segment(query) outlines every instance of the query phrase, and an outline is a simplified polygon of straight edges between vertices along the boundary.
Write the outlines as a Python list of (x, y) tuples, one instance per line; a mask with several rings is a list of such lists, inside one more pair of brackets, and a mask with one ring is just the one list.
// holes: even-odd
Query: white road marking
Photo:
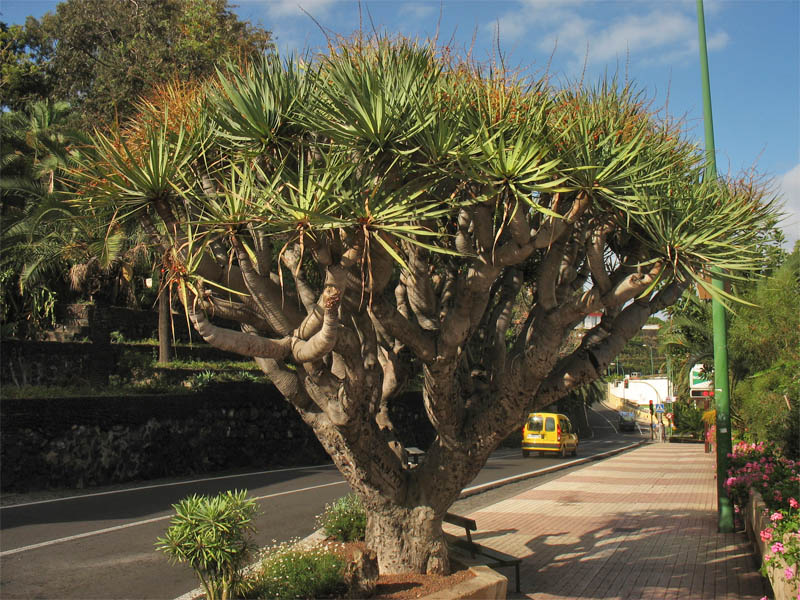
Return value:
[(162, 488), (234, 478), (285, 472), (306, 470), (313, 469), (332, 469), (336, 467), (330, 464), (312, 466), (287, 468), (235, 474), (179, 481), (167, 483), (138, 486), (107, 491), (90, 493), (36, 501), (8, 505), (0, 507), (0, 511), (5, 509), (66, 501), (91, 497), (110, 495), (137, 491), (142, 490)]
[[(174, 516), (172, 514), (162, 516), (153, 518), (88, 532), (65, 537), (0, 552), (0, 557), (3, 557), (23, 552), (79, 539), (117, 531), (128, 528), (170, 519)], [(338, 485), (346, 484), (345, 480), (324, 484), (293, 490), (265, 495), (251, 498), (256, 501), (307, 491)]]
[(27, 551), (75, 540), (120, 530), (132, 527), (151, 523), (169, 519), (173, 515), (165, 515), (167, 516), (158, 517), (142, 521), (139, 521), (112, 527), (83, 533), (30, 545), (10, 550), (0, 552), (0, 557), (3, 557)]

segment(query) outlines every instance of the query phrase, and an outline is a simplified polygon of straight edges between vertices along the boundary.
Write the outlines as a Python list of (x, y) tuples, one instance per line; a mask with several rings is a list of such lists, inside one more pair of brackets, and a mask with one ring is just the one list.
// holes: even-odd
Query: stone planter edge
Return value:
[[(420, 600), (505, 600), (507, 596), (507, 578), (489, 567), (484, 565), (469, 566), (469, 570), (473, 573), (473, 577), (447, 590), (443, 590), (421, 598)], [(319, 529), (296, 544), (301, 547), (312, 547), (325, 541), (325, 534)], [(182, 595), (174, 600), (197, 600), (204, 597), (203, 589), (198, 587)], [(247, 568), (255, 567), (256, 563)]]
[[(745, 509), (745, 526), (747, 534), (757, 553), (759, 564), (763, 563), (763, 557), (770, 552), (768, 543), (761, 540), (760, 532), (770, 526), (769, 516), (765, 514), (766, 506), (760, 493), (756, 491), (752, 491)], [(775, 600), (793, 600), (798, 597), (798, 587), (797, 582), (791, 583), (785, 580), (783, 576), (783, 571), (787, 565), (782, 559), (778, 567), (769, 569), (768, 579), (773, 591)]]

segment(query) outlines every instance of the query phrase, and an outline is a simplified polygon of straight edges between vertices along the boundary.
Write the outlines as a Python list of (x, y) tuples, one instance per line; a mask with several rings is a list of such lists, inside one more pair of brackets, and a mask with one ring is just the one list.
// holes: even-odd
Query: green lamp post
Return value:
[[(714, 347), (714, 375), (716, 415), (717, 487), (718, 497), (718, 528), (720, 532), (732, 532), (734, 529), (732, 504), (724, 488), (728, 467), (728, 454), (732, 452), (727, 346), (727, 330), (725, 308), (718, 300), (712, 298), (713, 337)], [(707, 51), (703, 0), (697, 0), (698, 25), (705, 128), (705, 149), (707, 160), (705, 177), (716, 178), (716, 166)], [(724, 289), (719, 269), (712, 269), (712, 286), (717, 289)]]

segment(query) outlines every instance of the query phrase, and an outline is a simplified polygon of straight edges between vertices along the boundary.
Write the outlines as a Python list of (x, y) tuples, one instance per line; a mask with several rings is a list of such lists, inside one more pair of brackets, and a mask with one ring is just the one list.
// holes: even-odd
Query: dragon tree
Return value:
[[(562, 87), (456, 57), (427, 42), (380, 38), (336, 42), (326, 53), (307, 60), (267, 57), (246, 65), (225, 64), (206, 82), (170, 86), (142, 101), (137, 119), (113, 131), (95, 132), (91, 146), (76, 150), (78, 164), (69, 175), (75, 199), (87, 213), (106, 214), (112, 230), (124, 219), (136, 219), (158, 249), (194, 328), (212, 346), (253, 358), (310, 427), (368, 511), (367, 544), (377, 552), (381, 572), (447, 573), (449, 562), (441, 526), (444, 514), (502, 441), (520, 427), (526, 415), (601, 377), (614, 357), (650, 317), (675, 302), (689, 285), (704, 285), (712, 265), (734, 278), (758, 266), (757, 240), (776, 209), (761, 190), (730, 180), (703, 180), (703, 157), (679, 124), (652, 111), (641, 92), (612, 80)], [(403, 441), (391, 421), (391, 403), (410, 382), (421, 386), (424, 410), (436, 434), (419, 465), (408, 463)], [(589, 313), (603, 313), (599, 323), (580, 338), (571, 335)]]

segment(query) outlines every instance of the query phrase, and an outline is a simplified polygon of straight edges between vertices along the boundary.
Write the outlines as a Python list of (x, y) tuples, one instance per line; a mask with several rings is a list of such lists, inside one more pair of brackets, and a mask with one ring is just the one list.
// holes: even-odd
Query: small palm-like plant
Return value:
[(188, 563), (198, 575), (208, 600), (226, 600), (232, 597), (240, 582), (240, 570), (255, 546), (249, 536), (253, 529), (252, 520), (256, 510), (256, 503), (247, 497), (247, 490), (223, 492), (214, 497), (193, 495), (172, 506), (176, 512), (164, 537), (158, 538), (155, 548), (166, 553), (174, 563)]

